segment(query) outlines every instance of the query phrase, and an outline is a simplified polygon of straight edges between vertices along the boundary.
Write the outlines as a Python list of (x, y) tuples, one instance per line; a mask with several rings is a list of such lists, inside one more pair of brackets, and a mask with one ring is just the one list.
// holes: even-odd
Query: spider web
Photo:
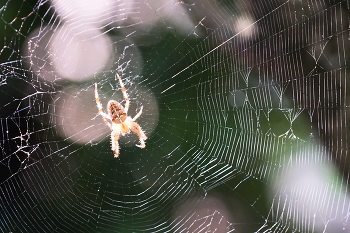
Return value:
[[(350, 205), (349, 194), (348, 123), (349, 31), (349, 2), (344, 0), (242, 1), (177, 1), (173, 0), (151, 1), (63, 1), (6, 0), (0, 4), (0, 115), (1, 138), (0, 232), (350, 232)], [(115, 159), (110, 148), (110, 131), (98, 114), (94, 96), (94, 82), (98, 83), (100, 96), (105, 112), (107, 102), (113, 99), (125, 104), (119, 84), (115, 77), (116, 71), (121, 76), (130, 98), (129, 116), (134, 117), (143, 105), (143, 113), (137, 121), (148, 136), (145, 149), (137, 148), (138, 138), (133, 133), (120, 138), (120, 157)]]

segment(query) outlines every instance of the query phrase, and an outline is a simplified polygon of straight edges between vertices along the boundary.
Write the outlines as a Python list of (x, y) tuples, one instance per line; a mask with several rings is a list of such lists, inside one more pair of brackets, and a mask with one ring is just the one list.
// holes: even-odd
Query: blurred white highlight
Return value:
[(183, 2), (175, 0), (145, 0), (139, 4), (141, 4), (140, 13), (140, 17), (143, 23), (140, 29), (145, 30), (145, 26), (153, 27), (158, 21), (166, 21), (170, 22), (173, 27), (177, 29), (177, 31), (187, 36), (195, 28), (195, 24), (194, 24), (189, 16), (188, 11), (185, 7), (186, 6)]
[(203, 200), (189, 199), (186, 202), (189, 204), (180, 205), (176, 206), (173, 214), (173, 218), (176, 219), (177, 224), (182, 226), (182, 228), (187, 230), (183, 232), (207, 232), (226, 233), (230, 227), (230, 222), (233, 222), (233, 218), (230, 213), (225, 204), (218, 197), (212, 196), (206, 196)]
[(98, 30), (92, 28), (89, 30), (80, 31), (79, 27), (74, 29), (73, 25), (65, 24), (55, 32), (50, 45), (50, 54), (52, 54), (52, 59), (53, 65), (59, 75), (67, 79), (78, 81), (90, 78), (92, 76), (96, 73), (104, 69), (113, 55), (112, 43), (109, 38)]
[(236, 22), (234, 29), (235, 33), (238, 33), (244, 37), (246, 37), (248, 38), (253, 36), (254, 34), (254, 29), (256, 29), (256, 25), (254, 23), (255, 21), (250, 17), (240, 17)]
[[(278, 194), (278, 198), (279, 206), (276, 210), (278, 212), (277, 217), (281, 215), (285, 221), (293, 221), (297, 226), (305, 222), (310, 222), (316, 232), (338, 232), (338, 230), (346, 226), (348, 210), (347, 209), (350, 203), (349, 197), (345, 190), (346, 186), (337, 172), (326, 156), (320, 154), (312, 155), (319, 152), (310, 150), (304, 154), (289, 161), (285, 167), (290, 167), (280, 176), (276, 177), (273, 185), (274, 189), (271, 194), (275, 196), (275, 190)], [(305, 155), (311, 158), (317, 158), (324, 157), (324, 160), (319, 160), (319, 162), (311, 162), (313, 159), (305, 159)], [(293, 213), (291, 217), (289, 213)]]
[(102, 25), (111, 21), (112, 14), (111, 10), (115, 1), (109, 0), (101, 0), (97, 1), (93, 0), (51, 0), (54, 7), (58, 14), (64, 21), (69, 22), (75, 22), (77, 27), (78, 25), (81, 28), (87, 25), (91, 27), (90, 25), (95, 25), (96, 28)]
[[(65, 93), (64, 97), (59, 94), (55, 97), (56, 101), (52, 104), (56, 107), (52, 110), (51, 115), (57, 119), (55, 119), (57, 131), (63, 137), (80, 144), (84, 144), (99, 141), (106, 137), (110, 134), (110, 129), (103, 123), (102, 119), (99, 118), (94, 96), (93, 88), (91, 88), (90, 92), (79, 92), (82, 90), (78, 87), (76, 88), (68, 87), (61, 92)], [(78, 96), (77, 93), (81, 93)]]

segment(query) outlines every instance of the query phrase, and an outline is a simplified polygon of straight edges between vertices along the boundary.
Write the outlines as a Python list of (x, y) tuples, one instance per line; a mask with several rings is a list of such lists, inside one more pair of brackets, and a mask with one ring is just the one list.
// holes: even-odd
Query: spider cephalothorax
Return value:
[(99, 113), (102, 117), (107, 126), (111, 129), (111, 148), (114, 153), (114, 157), (118, 158), (119, 154), (119, 144), (118, 142), (120, 134), (124, 135), (130, 133), (131, 130), (139, 137), (140, 143), (139, 145), (135, 145), (141, 148), (145, 148), (145, 141), (147, 137), (144, 132), (139, 125), (135, 122), (138, 117), (142, 114), (143, 107), (141, 107), (139, 112), (132, 118), (127, 115), (130, 103), (126, 90), (120, 77), (117, 73), (116, 76), (118, 78), (125, 101), (125, 108), (118, 102), (114, 100), (110, 100), (107, 105), (107, 109), (108, 115), (104, 112), (98, 93), (97, 83), (95, 83), (95, 98), (97, 106)]

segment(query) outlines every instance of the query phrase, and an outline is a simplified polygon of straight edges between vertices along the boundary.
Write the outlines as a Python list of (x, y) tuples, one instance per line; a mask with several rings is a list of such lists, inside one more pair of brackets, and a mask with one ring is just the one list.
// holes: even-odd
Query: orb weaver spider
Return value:
[(111, 129), (111, 149), (114, 153), (115, 158), (119, 157), (119, 145), (118, 141), (121, 133), (122, 137), (123, 136), (130, 133), (132, 131), (139, 137), (140, 144), (135, 145), (141, 148), (145, 148), (145, 141), (147, 137), (144, 132), (141, 128), (139, 124), (135, 122), (142, 114), (143, 107), (142, 105), (139, 112), (132, 118), (128, 116), (128, 112), (130, 104), (130, 100), (128, 97), (127, 91), (123, 83), (121, 78), (117, 72), (115, 77), (118, 78), (125, 101), (125, 107), (115, 100), (110, 100), (107, 105), (107, 113), (105, 113), (99, 97), (97, 83), (95, 83), (95, 97), (96, 103), (99, 113), (102, 117), (107, 126)]

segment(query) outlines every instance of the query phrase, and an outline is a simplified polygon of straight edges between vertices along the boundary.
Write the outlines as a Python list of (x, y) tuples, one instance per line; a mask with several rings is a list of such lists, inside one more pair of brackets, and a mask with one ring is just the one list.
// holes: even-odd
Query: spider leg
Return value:
[(106, 120), (109, 119), (110, 121), (110, 117), (107, 114), (103, 112), (103, 108), (98, 94), (97, 83), (95, 83), (95, 98), (98, 110), (99, 110), (99, 114), (102, 116), (104, 121), (108, 127), (112, 129), (112, 125)]
[(120, 131), (118, 130), (113, 130), (111, 134), (111, 149), (114, 153), (114, 157), (117, 158), (119, 157), (119, 146), (118, 139), (119, 141)]
[(121, 88), (123, 95), (124, 98), (126, 102), (125, 101), (125, 105), (124, 109), (125, 113), (127, 113), (130, 105), (130, 98), (129, 100), (128, 95), (126, 89), (127, 88), (125, 88), (121, 78), (118, 73), (116, 73), (116, 77), (118, 78)]
[(140, 110), (135, 116), (132, 120), (132, 121), (136, 121), (136, 119), (138, 119), (142, 113), (143, 107), (142, 105), (140, 109)]
[(131, 130), (139, 137), (140, 143), (141, 144), (135, 145), (141, 148), (145, 148), (146, 144), (145, 146), (145, 141), (143, 141), (147, 139), (147, 137), (144, 132), (141, 128), (136, 122), (132, 122)]

